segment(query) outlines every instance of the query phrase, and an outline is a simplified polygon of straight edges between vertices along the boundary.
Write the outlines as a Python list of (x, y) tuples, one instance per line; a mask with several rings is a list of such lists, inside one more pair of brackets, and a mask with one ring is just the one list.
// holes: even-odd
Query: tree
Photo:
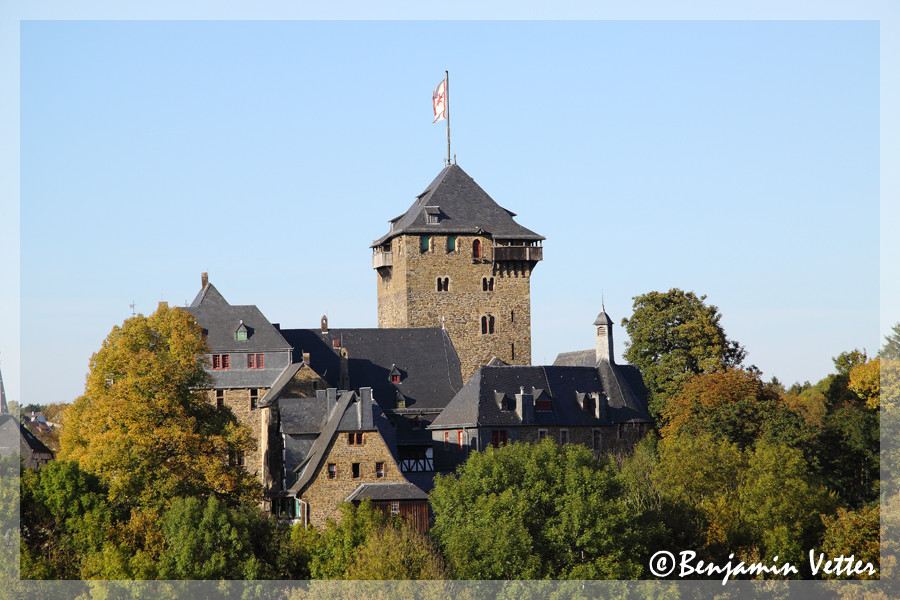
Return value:
[(683, 434), (662, 440), (659, 445), (659, 461), (652, 473), (652, 484), (663, 500), (675, 508), (674, 513), (692, 517), (680, 526), (697, 536), (698, 552), (707, 557), (720, 557), (733, 551), (740, 560), (779, 555), (792, 561), (801, 561), (802, 555), (815, 541), (822, 528), (818, 515), (829, 511), (834, 505), (832, 498), (811, 473), (800, 450), (767, 441), (760, 442), (755, 448), (742, 450), (735, 444), (701, 433), (697, 435)]
[(205, 400), (201, 389), (209, 385), (205, 355), (209, 351), (200, 330), (190, 313), (163, 305), (149, 318), (139, 315), (114, 328), (90, 362), (85, 391), (64, 413), (66, 425), (62, 434), (60, 458), (76, 460), (85, 471), (97, 474), (110, 489), (110, 500), (131, 505), (166, 507), (173, 498), (191, 496), (203, 498), (213, 494), (231, 505), (259, 496), (259, 483), (241, 467), (229, 464), (229, 457), (252, 449), (252, 438), (228, 410), (217, 409)]
[(77, 579), (83, 576), (83, 561), (89, 555), (102, 551), (107, 534), (113, 527), (117, 515), (107, 500), (107, 490), (97, 477), (82, 470), (77, 463), (68, 461), (51, 461), (39, 471), (25, 470), (22, 476), (21, 489), (22, 550), (21, 554), (22, 576), (29, 579)]
[(892, 329), (892, 333), (885, 337), (885, 342), (878, 354), (879, 358), (890, 360), (900, 360), (900, 323), (896, 323)]
[(698, 374), (685, 381), (679, 393), (669, 399), (663, 412), (664, 427), (660, 430), (664, 438), (684, 433), (695, 435), (704, 431), (717, 439), (730, 441), (742, 448), (752, 447), (759, 439), (777, 440), (788, 445), (797, 446), (809, 442), (813, 435), (812, 428), (805, 424), (800, 414), (790, 409), (774, 386), (762, 382), (758, 374), (736, 369)]
[(441, 556), (433, 542), (404, 523), (400, 523), (399, 527), (388, 525), (375, 530), (357, 550), (346, 574), (347, 579), (358, 580), (434, 580), (447, 578)]
[(160, 558), (159, 575), (161, 579), (263, 579), (273, 577), (271, 565), (275, 563), (275, 525), (260, 512), (249, 507), (229, 507), (212, 496), (204, 502), (196, 498), (180, 498), (175, 500), (162, 518), (162, 529), (165, 540), (165, 547)]
[(596, 460), (588, 449), (580, 445), (560, 446), (548, 438), (540, 444), (513, 444), (472, 454), (455, 476), (437, 477), (430, 499), (436, 517), (432, 533), (440, 547), (453, 577), (461, 579), (510, 579), (577, 578), (584, 579), (633, 578), (641, 574), (641, 563), (633, 558), (637, 537), (621, 493), (622, 489), (614, 464), (608, 459)]
[(716, 307), (704, 303), (706, 297), (674, 288), (665, 293), (651, 292), (634, 298), (632, 317), (623, 319), (622, 324), (629, 336), (624, 357), (629, 363), (640, 368), (650, 395), (650, 412), (655, 417), (659, 417), (667, 399), (676, 393), (685, 380), (695, 374), (713, 372), (739, 366), (747, 354), (745, 349), (735, 341), (728, 339), (721, 325), (721, 315)]

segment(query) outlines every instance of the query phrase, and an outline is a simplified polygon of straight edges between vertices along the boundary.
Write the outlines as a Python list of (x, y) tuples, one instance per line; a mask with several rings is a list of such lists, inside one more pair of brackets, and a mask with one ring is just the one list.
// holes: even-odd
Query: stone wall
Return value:
[[(392, 239), (393, 266), (389, 277), (385, 276), (387, 269), (379, 269), (378, 282), (379, 327), (445, 327), (453, 342), (460, 359), (464, 381), (494, 356), (510, 364), (527, 365), (531, 364), (530, 295), (531, 262), (492, 263), (492, 239), (484, 236), (456, 236), (456, 250), (447, 252), (447, 235), (430, 236), (430, 250), (421, 252), (421, 236), (404, 235)], [(482, 334), (482, 317), (494, 317), (494, 333)], [(472, 246), (476, 239), (482, 243), (482, 259), (473, 259)], [(448, 290), (438, 291), (438, 278), (448, 280)], [(493, 291), (483, 290), (484, 279), (493, 279)]]
[[(258, 408), (251, 408), (251, 389), (244, 388), (232, 389), (218, 390), (224, 392), (223, 404), (231, 410), (241, 425), (247, 427), (254, 441), (255, 446), (253, 451), (244, 456), (244, 467), (250, 473), (256, 475), (265, 486), (267, 477), (262, 468), (267, 447), (262, 443), (262, 438), (267, 437), (263, 430), (268, 431), (268, 413)], [(207, 398), (212, 405), (217, 406), (217, 389), (207, 390)], [(267, 388), (256, 388), (257, 394), (257, 401), (263, 397), (268, 390)]]
[[(347, 432), (336, 433), (326, 451), (325, 457), (319, 465), (312, 481), (299, 498), (309, 504), (309, 523), (317, 527), (324, 527), (327, 518), (340, 519), (338, 507), (362, 483), (401, 483), (406, 482), (380, 434), (376, 431), (365, 431), (363, 445), (349, 445)], [(383, 462), (385, 470), (384, 477), (376, 477), (376, 462)], [(357, 479), (352, 477), (352, 463), (360, 463), (360, 475)], [(336, 466), (336, 479), (328, 479), (328, 467), (330, 463)]]

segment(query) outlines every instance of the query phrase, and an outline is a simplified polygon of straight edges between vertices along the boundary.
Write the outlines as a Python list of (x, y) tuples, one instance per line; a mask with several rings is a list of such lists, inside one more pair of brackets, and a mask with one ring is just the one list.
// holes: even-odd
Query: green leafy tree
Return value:
[(900, 360), (900, 323), (896, 323), (892, 329), (892, 333), (885, 337), (885, 342), (878, 354), (878, 357), (887, 360)]
[(442, 559), (436, 546), (428, 537), (419, 533), (406, 524), (402, 522), (399, 527), (388, 525), (375, 530), (357, 550), (346, 574), (346, 579), (359, 580), (435, 580), (447, 578)]
[(742, 561), (778, 555), (791, 561), (800, 560), (804, 553), (818, 538), (822, 529), (819, 515), (831, 511), (835, 503), (825, 488), (816, 482), (800, 450), (767, 441), (760, 442), (755, 448), (743, 450), (735, 444), (702, 433), (698, 435), (683, 434), (662, 440), (659, 445), (659, 461), (652, 475), (652, 482), (662, 499), (692, 518), (685, 524), (699, 544), (698, 553), (717, 560), (733, 551)]
[(745, 349), (735, 341), (728, 339), (721, 325), (721, 316), (716, 306), (704, 304), (706, 297), (674, 288), (665, 293), (651, 292), (634, 298), (632, 317), (621, 320), (630, 340), (626, 344), (625, 360), (640, 368), (650, 395), (650, 411), (655, 418), (661, 414), (667, 399), (677, 393), (684, 381), (695, 374), (719, 371), (740, 365), (747, 354)]
[(370, 501), (365, 500), (357, 507), (350, 503), (341, 504), (339, 521), (329, 519), (323, 532), (312, 532), (305, 540), (311, 547), (309, 564), (311, 578), (316, 579), (344, 579), (355, 558), (357, 550), (364, 545), (369, 537), (386, 526), (390, 526), (391, 522), (382, 511), (375, 509)]
[(229, 456), (252, 450), (252, 439), (249, 432), (239, 425), (230, 411), (217, 409), (205, 400), (199, 389), (209, 385), (209, 380), (204, 368), (208, 349), (199, 327), (188, 312), (163, 305), (150, 318), (139, 315), (114, 328), (91, 360), (85, 391), (64, 413), (66, 425), (61, 436), (61, 458), (75, 460), (87, 471), (97, 474), (109, 487), (111, 501), (123, 501), (133, 506), (165, 506), (175, 497), (215, 495), (228, 503), (238, 503), (258, 497), (260, 486), (242, 467), (229, 465)]
[(84, 577), (83, 563), (87, 556), (102, 551), (108, 534), (117, 520), (117, 515), (107, 500), (107, 489), (96, 476), (82, 470), (77, 463), (68, 461), (51, 461), (39, 471), (27, 470), (22, 475), (21, 515), (22, 529), (21, 569), (23, 578), (34, 579), (76, 579)]
[(626, 508), (615, 466), (608, 460), (596, 460), (588, 449), (579, 445), (560, 446), (548, 438), (540, 444), (513, 444), (472, 454), (455, 476), (438, 477), (430, 499), (436, 517), (432, 534), (438, 542), (453, 577), (463, 579), (632, 578), (641, 574), (641, 564), (630, 556), (638, 542), (632, 519)]
[(260, 512), (249, 507), (230, 507), (211, 496), (204, 502), (197, 498), (179, 498), (174, 501), (162, 518), (162, 530), (166, 545), (160, 558), (159, 573), (161, 579), (265, 579), (274, 576), (271, 566), (276, 562), (275, 525)]

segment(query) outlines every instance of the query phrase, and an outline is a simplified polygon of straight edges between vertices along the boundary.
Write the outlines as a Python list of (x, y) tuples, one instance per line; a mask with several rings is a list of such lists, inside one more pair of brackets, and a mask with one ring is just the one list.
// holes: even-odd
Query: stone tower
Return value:
[(542, 259), (542, 236), (514, 222), (515, 214), (499, 206), (457, 164), (444, 168), (404, 214), (390, 221), (391, 230), (373, 243), (373, 267), (377, 272), (378, 324), (380, 328), (444, 327), (450, 335), (460, 359), (464, 381), (494, 357), (512, 365), (529, 365), (531, 360), (530, 277), (535, 264)]

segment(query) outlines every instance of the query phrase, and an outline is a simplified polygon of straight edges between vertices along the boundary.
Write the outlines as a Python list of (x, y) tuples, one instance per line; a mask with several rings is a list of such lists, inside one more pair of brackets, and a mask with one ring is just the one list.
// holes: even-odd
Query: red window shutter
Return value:
[(458, 430), (458, 448), (462, 448), (464, 444), (464, 430)]
[(261, 369), (265, 367), (264, 354), (258, 354), (257, 362), (257, 366)]

